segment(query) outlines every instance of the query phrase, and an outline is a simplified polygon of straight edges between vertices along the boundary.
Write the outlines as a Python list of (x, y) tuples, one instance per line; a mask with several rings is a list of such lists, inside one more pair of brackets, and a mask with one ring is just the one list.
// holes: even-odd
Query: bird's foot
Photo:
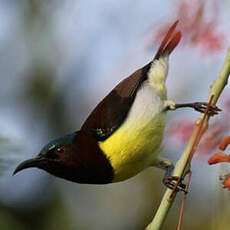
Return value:
[(174, 190), (176, 186), (176, 190), (177, 192), (181, 191), (185, 193), (186, 194), (189, 192), (186, 189), (186, 185), (181, 182), (180, 181), (178, 185), (177, 186), (177, 182), (180, 178), (176, 176), (165, 176), (163, 179), (163, 184), (168, 188)]
[(197, 111), (203, 113), (205, 113), (208, 107), (208, 114), (211, 116), (217, 115), (220, 111), (223, 111), (215, 105), (208, 105), (208, 103), (204, 102), (195, 102), (192, 107)]

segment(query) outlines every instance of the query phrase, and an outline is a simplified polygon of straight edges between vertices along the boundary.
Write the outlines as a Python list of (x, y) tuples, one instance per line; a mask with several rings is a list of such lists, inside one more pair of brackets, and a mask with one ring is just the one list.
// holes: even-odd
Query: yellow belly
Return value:
[(109, 137), (109, 138), (102, 142), (98, 142), (100, 147), (106, 155), (110, 162), (114, 170), (114, 182), (122, 181), (131, 177), (135, 175), (144, 169), (152, 165), (160, 152), (163, 135), (165, 124), (165, 120), (166, 112), (160, 112), (153, 117), (148, 123), (138, 120), (132, 125), (126, 125), (124, 124)]

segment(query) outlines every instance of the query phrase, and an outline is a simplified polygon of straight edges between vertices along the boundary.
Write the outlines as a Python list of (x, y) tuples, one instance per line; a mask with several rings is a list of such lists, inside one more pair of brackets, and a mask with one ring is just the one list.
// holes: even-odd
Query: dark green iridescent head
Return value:
[(39, 154), (39, 156), (44, 156), (49, 152), (67, 145), (72, 144), (75, 136), (75, 133), (71, 133), (53, 140), (48, 143), (48, 144), (43, 147)]
[(53, 165), (61, 164), (63, 165), (68, 163), (69, 159), (71, 159), (72, 149), (73, 142), (76, 135), (76, 133), (72, 133), (70, 134), (69, 134), (53, 140), (43, 147), (39, 154), (34, 158), (25, 161), (18, 165), (13, 174), (15, 174), (20, 171), (27, 168), (35, 167), (43, 169), (47, 171), (49, 171), (46, 166), (50, 166), (52, 168)]

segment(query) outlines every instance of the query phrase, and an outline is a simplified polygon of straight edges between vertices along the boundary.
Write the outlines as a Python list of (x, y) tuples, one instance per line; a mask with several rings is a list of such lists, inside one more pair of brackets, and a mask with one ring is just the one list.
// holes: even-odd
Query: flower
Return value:
[(215, 154), (211, 157), (210, 157), (208, 161), (209, 165), (216, 164), (222, 162), (230, 162), (230, 156), (226, 154), (222, 153), (217, 153)]
[[(216, 2), (212, 2), (208, 4), (205, 1), (201, 0), (187, 1), (189, 0), (177, 0), (176, 8), (174, 14), (179, 21), (181, 26), (180, 30), (182, 31), (184, 44), (188, 45), (192, 47), (197, 47), (202, 49), (202, 53), (212, 54), (220, 51), (224, 48), (225, 44), (226, 36), (219, 28), (218, 14), (219, 16), (218, 6)], [(165, 23), (161, 21), (159, 30), (155, 32), (156, 27), (154, 24), (150, 29), (151, 38), (148, 47), (152, 47), (152, 43), (158, 43), (162, 38), (168, 29), (170, 23)], [(173, 16), (174, 19), (169, 20), (171, 21), (175, 20), (175, 16)], [(153, 35), (152, 30), (154, 30), (154, 34)]]
[(222, 183), (224, 186), (224, 188), (226, 188), (230, 190), (230, 174), (228, 174), (224, 176), (220, 176), (220, 181), (222, 181)]
[[(215, 153), (208, 161), (208, 162), (210, 165), (225, 162), (230, 162), (230, 155), (222, 153)], [(222, 183), (224, 186), (224, 188), (228, 188), (230, 191), (230, 174), (226, 174), (228, 175), (220, 176), (219, 178)], [(221, 142), (219, 146), (219, 149), (223, 150), (227, 149), (226, 148), (230, 143), (230, 136), (226, 136)]]

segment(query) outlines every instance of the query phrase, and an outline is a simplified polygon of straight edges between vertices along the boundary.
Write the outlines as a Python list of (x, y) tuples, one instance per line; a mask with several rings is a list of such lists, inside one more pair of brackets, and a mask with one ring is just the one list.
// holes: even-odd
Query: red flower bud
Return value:
[(222, 177), (220, 177), (220, 181), (221, 179), (223, 186), (224, 184), (224, 188), (226, 188), (230, 190), (230, 174), (228, 174)]
[(223, 151), (223, 150), (227, 149), (226, 148), (230, 143), (230, 136), (228, 136), (224, 138), (221, 142), (219, 146), (219, 149)]
[(222, 162), (230, 162), (230, 156), (226, 154), (222, 153), (216, 153), (218, 154), (214, 154), (208, 161), (208, 162), (210, 165)]

